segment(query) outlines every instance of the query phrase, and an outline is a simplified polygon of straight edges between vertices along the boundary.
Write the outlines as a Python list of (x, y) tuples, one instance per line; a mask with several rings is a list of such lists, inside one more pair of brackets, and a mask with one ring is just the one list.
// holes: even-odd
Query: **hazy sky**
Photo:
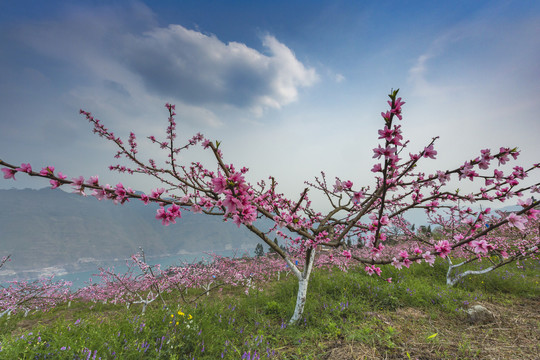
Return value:
[[(165, 101), (177, 104), (180, 138), (188, 138), (197, 132), (221, 141), (226, 162), (251, 168), (247, 178), (253, 182), (274, 175), (285, 193), (294, 197), (321, 171), (364, 186), (372, 182), (373, 148), (377, 146), (377, 131), (383, 124), (380, 112), (386, 110), (387, 93), (397, 87), (405, 101), (402, 124), (405, 138), (411, 140), (409, 152), (421, 150), (434, 136), (442, 136), (436, 144), (437, 160), (424, 162), (426, 170), (454, 168), (479, 155), (481, 149), (518, 146), (523, 152), (519, 164), (529, 165), (540, 160), (540, 121), (537, 108), (540, 91), (540, 2), (536, 1), (174, 1), (17, 1), (0, 1), (0, 159), (16, 164), (30, 162), (35, 170), (50, 164), (70, 177), (99, 175), (102, 182), (114, 184), (119, 181), (146, 192), (157, 186), (139, 177), (122, 177), (107, 170), (108, 165), (115, 163), (113, 146), (91, 133), (91, 126), (77, 112), (81, 108), (91, 112), (125, 140), (132, 129), (143, 146), (147, 135), (163, 136), (167, 121)], [(18, 175), (16, 181), (0, 179), (0, 188), (48, 187), (48, 181)], [(164, 158), (158, 149), (145, 145), (141, 151), (143, 158)]]

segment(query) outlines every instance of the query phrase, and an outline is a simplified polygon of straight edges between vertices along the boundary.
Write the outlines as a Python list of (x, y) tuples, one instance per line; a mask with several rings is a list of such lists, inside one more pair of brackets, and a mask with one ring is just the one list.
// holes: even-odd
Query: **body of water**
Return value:
[[(184, 264), (198, 263), (199, 261), (208, 262), (212, 260), (212, 256), (206, 253), (191, 253), (189, 254), (184, 254), (168, 255), (160, 257), (147, 257), (146, 262), (150, 265), (155, 265), (160, 264), (161, 269), (165, 270), (169, 267)], [(100, 273), (97, 264), (94, 269), (77, 272), (56, 274), (54, 280), (59, 281), (63, 280), (72, 282), (72, 290), (74, 291), (86, 286), (91, 282), (96, 283), (100, 283), (100, 277), (95, 275)], [(226, 257), (241, 257), (245, 254), (250, 256), (254, 256), (254, 249), (244, 249), (240, 250), (230, 250), (216, 251), (215, 254)], [(125, 273), (128, 269), (126, 263), (126, 259), (122, 260), (108, 262), (105, 266), (100, 266), (106, 269), (109, 268), (118, 274)], [(7, 280), (3, 279), (0, 283), (3, 286), (8, 286)], [(134, 268), (133, 273), (140, 274), (141, 272), (138, 268)], [(31, 281), (36, 279), (27, 279)]]

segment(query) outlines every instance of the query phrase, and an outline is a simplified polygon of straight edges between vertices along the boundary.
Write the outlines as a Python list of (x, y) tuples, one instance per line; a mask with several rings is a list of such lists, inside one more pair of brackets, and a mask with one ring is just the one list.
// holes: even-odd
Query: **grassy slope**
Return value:
[[(291, 276), (277, 283), (264, 284), (264, 291), (245, 295), (242, 289), (226, 289), (198, 299), (194, 304), (179, 304), (177, 294), (166, 294), (170, 311), (155, 302), (143, 317), (137, 307), (128, 308), (107, 304), (75, 304), (59, 307), (49, 312), (0, 319), (0, 358), (39, 359), (49, 358), (60, 359), (94, 358), (141, 359), (221, 359), (258, 358), (291, 359), (436, 359), (537, 359), (540, 352), (540, 262), (530, 261), (521, 269), (510, 266), (480, 277), (471, 278), (453, 288), (446, 288), (444, 280), (445, 266), (439, 262), (434, 269), (423, 264), (399, 271), (389, 267), (384, 269), (383, 276), (394, 278), (391, 284), (365, 274), (362, 270), (354, 269), (348, 272), (316, 270), (311, 281), (305, 315), (297, 326), (287, 326), (287, 320), (294, 306), (296, 282)], [(495, 322), (483, 325), (468, 324), (463, 309), (474, 304), (482, 304), (494, 312)]]

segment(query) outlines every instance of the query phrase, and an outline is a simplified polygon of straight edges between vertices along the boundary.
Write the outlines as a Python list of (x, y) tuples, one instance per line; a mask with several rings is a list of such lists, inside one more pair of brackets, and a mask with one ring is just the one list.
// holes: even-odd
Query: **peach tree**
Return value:
[[(413, 209), (422, 209), (429, 213), (454, 208), (457, 203), (476, 203), (501, 201), (539, 191), (539, 183), (520, 185), (531, 172), (539, 168), (539, 163), (526, 168), (517, 167), (509, 173), (504, 173), (504, 164), (519, 157), (518, 149), (502, 147), (498, 151), (482, 150), (480, 156), (468, 160), (456, 168), (428, 174), (416, 170), (423, 159), (436, 159), (435, 136), (420, 151), (404, 154), (409, 142), (404, 139), (401, 123), (403, 102), (396, 89), (389, 94), (389, 109), (381, 114), (382, 122), (378, 135), (379, 144), (373, 149), (375, 164), (371, 170), (375, 179), (371, 185), (359, 186), (349, 179), (337, 178), (329, 184), (324, 172), (312, 182), (306, 182), (306, 188), (293, 199), (279, 192), (277, 180), (273, 177), (252, 183), (247, 180), (249, 169), (235, 165), (226, 159), (218, 141), (211, 141), (199, 133), (181, 143), (177, 138), (175, 106), (167, 103), (168, 121), (165, 137), (147, 136), (149, 142), (162, 149), (165, 155), (161, 163), (153, 159), (144, 160), (139, 153), (136, 135), (132, 131), (125, 142), (89, 112), (81, 110), (81, 114), (92, 124), (94, 133), (117, 146), (115, 157), (124, 161), (110, 166), (110, 170), (126, 174), (141, 174), (154, 179), (156, 186), (148, 192), (140, 193), (121, 183), (112, 186), (101, 182), (98, 176), (69, 178), (49, 165), (36, 172), (28, 162), (17, 167), (0, 159), (5, 179), (14, 179), (19, 173), (48, 179), (52, 188), (70, 185), (83, 196), (89, 191), (99, 200), (107, 199), (119, 204), (134, 200), (157, 204), (156, 217), (165, 226), (176, 222), (185, 211), (222, 217), (248, 229), (282, 259), (297, 278), (298, 288), (296, 303), (290, 322), (295, 323), (301, 318), (307, 297), (308, 284), (317, 253), (321, 247), (340, 248), (339, 256), (362, 263), (368, 275), (381, 275), (381, 264), (392, 264), (397, 267), (408, 266), (414, 262), (433, 262), (437, 256), (443, 258), (468, 246), (476, 250), (485, 235), (506, 224), (524, 224), (530, 219), (536, 219), (535, 207), (540, 201), (531, 201), (518, 213), (493, 219), (490, 228), (468, 227), (453, 234), (453, 238), (440, 240), (424, 239), (421, 246), (414, 246), (409, 252), (387, 239), (393, 225), (404, 221), (404, 215)], [(180, 155), (199, 145), (211, 154), (213, 159), (209, 164), (197, 161), (183, 163)], [(462, 194), (451, 188), (451, 179), (456, 178), (477, 184), (477, 190), (468, 194)], [(310, 192), (321, 192), (328, 203), (325, 212), (315, 209), (310, 198)], [(275, 233), (289, 246), (285, 250), (271, 240)], [(409, 238), (402, 236), (397, 243), (411, 244)], [(359, 245), (363, 248), (362, 254), (356, 251)]]

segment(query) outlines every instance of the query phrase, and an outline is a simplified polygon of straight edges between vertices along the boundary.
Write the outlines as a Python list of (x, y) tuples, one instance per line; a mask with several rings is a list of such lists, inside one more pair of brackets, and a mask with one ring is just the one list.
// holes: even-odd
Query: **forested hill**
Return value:
[(160, 256), (166, 254), (196, 253), (232, 249), (253, 249), (259, 240), (245, 228), (239, 228), (231, 222), (223, 222), (222, 216), (210, 216), (183, 211), (181, 219), (167, 227), (162, 225), (155, 217), (157, 205), (153, 204), (145, 205), (140, 201), (134, 199), (123, 205), (115, 205), (110, 201), (99, 201), (91, 196), (85, 198), (76, 194), (47, 188), (39, 190), (0, 190), (0, 257), (11, 254), (12, 260), (4, 270), (18, 271), (56, 266), (62, 266), (67, 269), (79, 269), (91, 258), (102, 261), (127, 258), (142, 246), (148, 256)]

